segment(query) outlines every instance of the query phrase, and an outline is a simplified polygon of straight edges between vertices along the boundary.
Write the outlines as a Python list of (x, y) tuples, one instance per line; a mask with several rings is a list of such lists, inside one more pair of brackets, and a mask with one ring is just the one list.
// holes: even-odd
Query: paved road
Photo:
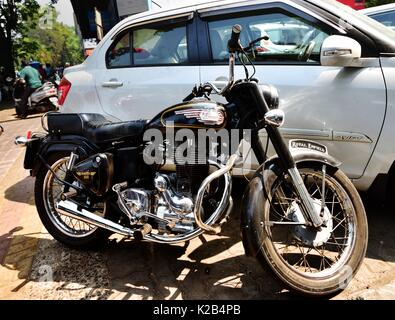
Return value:
[[(221, 236), (205, 235), (184, 245), (161, 245), (145, 243), (135, 243), (115, 237), (99, 251), (80, 251), (68, 249), (52, 239), (41, 225), (34, 206), (33, 193), (34, 181), (23, 168), (23, 151), (12, 144), (14, 136), (25, 133), (28, 129), (39, 128), (39, 117), (34, 117), (24, 120), (15, 120), (11, 109), (0, 109), (0, 120), (6, 131), (0, 139), (0, 299), (268, 299), (290, 299), (294, 298), (271, 275), (260, 267), (254, 259), (245, 257), (239, 236), (239, 211), (236, 207), (231, 216), (231, 221), (225, 227)], [(356, 277), (348, 288), (332, 299), (395, 299), (395, 213), (376, 206), (371, 208), (367, 203), (370, 233), (368, 253), (363, 265)]]

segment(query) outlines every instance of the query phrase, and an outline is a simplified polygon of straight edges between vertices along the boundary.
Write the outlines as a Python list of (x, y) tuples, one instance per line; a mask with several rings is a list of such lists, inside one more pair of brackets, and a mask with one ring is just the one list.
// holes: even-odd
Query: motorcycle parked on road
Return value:
[[(199, 85), (182, 103), (167, 109), (150, 121), (135, 121), (112, 123), (99, 114), (72, 114), (48, 113), (43, 118), (43, 127), (48, 133), (35, 133), (29, 139), (17, 137), (15, 143), (26, 147), (25, 166), (35, 177), (35, 201), (40, 218), (46, 228), (55, 239), (69, 246), (80, 248), (98, 245), (112, 233), (120, 234), (135, 240), (169, 244), (189, 241), (204, 233), (219, 234), (232, 209), (232, 169), (247, 158), (241, 146), (231, 149), (230, 156), (209, 157), (209, 147), (196, 151), (196, 140), (200, 129), (212, 131), (242, 129), (251, 133), (250, 146), (261, 165), (245, 190), (241, 215), (241, 233), (246, 254), (257, 257), (259, 262), (270, 267), (281, 281), (292, 289), (304, 294), (320, 296), (334, 293), (345, 288), (362, 263), (367, 247), (368, 228), (364, 207), (357, 191), (351, 182), (339, 168), (340, 162), (329, 155), (326, 147), (315, 142), (304, 140), (293, 140), (287, 145), (279, 130), (284, 120), (284, 112), (278, 108), (279, 101), (276, 88), (260, 85), (248, 72), (249, 53), (262, 38), (252, 41), (248, 47), (242, 48), (239, 39), (241, 27), (235, 24), (229, 44), (229, 83), (220, 91), (212, 82)], [(268, 159), (257, 133), (260, 129), (265, 129), (277, 155)], [(235, 81), (234, 71), (236, 56), (245, 68), (246, 78)], [(149, 130), (166, 136), (162, 143), (156, 144), (153, 138), (145, 139)], [(194, 136), (172, 142), (172, 129), (175, 135), (192, 131)], [(210, 99), (213, 92), (224, 96), (228, 102), (225, 106)], [(161, 150), (160, 161), (149, 162), (151, 154)], [(173, 155), (172, 161), (167, 161), (168, 155)], [(186, 151), (188, 160), (183, 162)]]
[[(51, 111), (55, 111), (59, 109), (58, 94), (56, 84), (48, 81), (31, 94), (28, 100), (28, 113), (41, 112)], [(24, 79), (20, 78), (17, 78), (14, 85), (13, 96), (15, 102), (15, 106), (16, 114), (21, 116), (22, 112), (21, 107), (22, 97), (26, 87), (26, 83)]]

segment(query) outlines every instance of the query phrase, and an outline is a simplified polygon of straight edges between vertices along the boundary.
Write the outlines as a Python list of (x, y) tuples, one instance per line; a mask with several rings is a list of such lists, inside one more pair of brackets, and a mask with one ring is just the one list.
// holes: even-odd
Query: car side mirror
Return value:
[(324, 66), (352, 67), (356, 67), (360, 66), (361, 62), (361, 45), (355, 40), (345, 36), (333, 35), (326, 38), (323, 43), (321, 49), (321, 65)]

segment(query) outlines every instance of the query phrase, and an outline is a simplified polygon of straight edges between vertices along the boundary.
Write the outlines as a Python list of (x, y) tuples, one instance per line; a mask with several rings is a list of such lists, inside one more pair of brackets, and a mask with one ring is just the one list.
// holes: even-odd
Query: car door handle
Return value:
[(103, 87), (110, 88), (114, 88), (121, 87), (123, 86), (123, 82), (120, 82), (116, 80), (109, 80), (111, 81), (103, 82), (102, 85)]

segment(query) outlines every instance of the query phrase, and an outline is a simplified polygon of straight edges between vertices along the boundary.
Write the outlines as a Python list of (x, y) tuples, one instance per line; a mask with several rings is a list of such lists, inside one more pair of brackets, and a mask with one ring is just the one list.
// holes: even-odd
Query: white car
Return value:
[[(84, 112), (101, 113), (111, 120), (116, 121), (151, 118), (170, 105), (178, 103), (189, 94), (195, 84), (210, 81), (220, 86), (225, 84), (228, 76), (227, 55), (226, 45), (232, 25), (239, 23), (243, 28), (240, 41), (245, 45), (256, 36), (256, 27), (266, 24), (298, 25), (309, 30), (306, 36), (298, 38), (295, 48), (289, 52), (273, 51), (255, 55), (256, 77), (263, 83), (270, 83), (277, 87), (280, 93), (280, 108), (286, 112), (286, 121), (282, 132), (287, 139), (303, 138), (314, 140), (326, 145), (332, 155), (343, 162), (342, 168), (360, 190), (367, 190), (376, 185), (386, 186), (387, 177), (391, 177), (390, 181), (395, 181), (395, 40), (392, 31), (375, 21), (335, 1), (329, 0), (262, 0), (238, 1), (228, 0), (155, 12), (145, 12), (123, 20), (108, 33), (84, 64), (67, 69), (61, 85), (61, 112)], [(322, 62), (320, 58), (322, 44), (331, 35), (347, 36), (348, 42), (362, 49), (354, 67), (345, 67), (343, 62), (332, 63)], [(343, 49), (346, 62), (349, 47), (339, 48), (340, 43), (334, 45), (334, 51)], [(244, 73), (242, 67), (238, 66), (235, 71), (240, 79)], [(287, 43), (285, 39), (278, 38), (277, 42)], [(260, 137), (265, 140), (263, 131)]]
[(369, 8), (361, 10), (359, 12), (364, 14), (379, 22), (383, 24), (389, 28), (395, 31), (395, 3), (391, 3), (389, 4), (383, 5)]

